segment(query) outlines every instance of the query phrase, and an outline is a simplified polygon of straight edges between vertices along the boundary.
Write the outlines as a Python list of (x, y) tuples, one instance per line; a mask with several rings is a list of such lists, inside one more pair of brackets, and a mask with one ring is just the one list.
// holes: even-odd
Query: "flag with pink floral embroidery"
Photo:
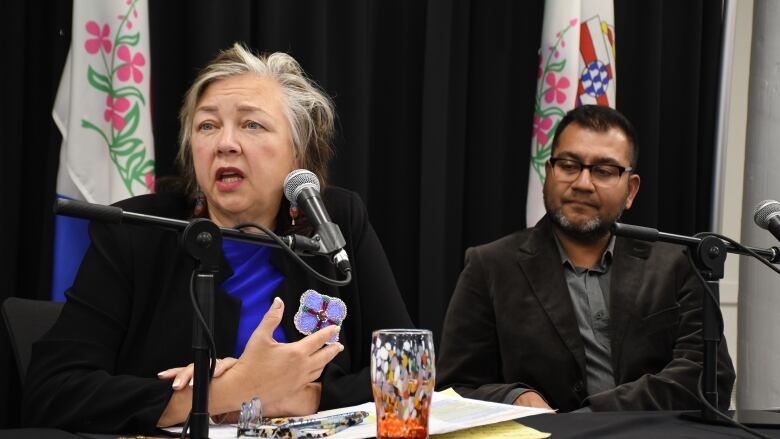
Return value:
[[(150, 103), (150, 52), (147, 0), (74, 0), (71, 45), (61, 79), (52, 114), (54, 120), (62, 135), (57, 186), (57, 196), (103, 204), (110, 204), (123, 199), (153, 191), (155, 166)], [(62, 299), (64, 290), (70, 286), (88, 244), (86, 221), (58, 216), (55, 223), (54, 262), (52, 284), (52, 298)]]
[(529, 178), (526, 212), (526, 224), (531, 227), (546, 213), (541, 192), (545, 177), (545, 164), (550, 157), (552, 140), (558, 124), (565, 114), (576, 106), (594, 104), (615, 107), (616, 83), (614, 9), (612, 0), (546, 0), (537, 76), (537, 89), (534, 109)]

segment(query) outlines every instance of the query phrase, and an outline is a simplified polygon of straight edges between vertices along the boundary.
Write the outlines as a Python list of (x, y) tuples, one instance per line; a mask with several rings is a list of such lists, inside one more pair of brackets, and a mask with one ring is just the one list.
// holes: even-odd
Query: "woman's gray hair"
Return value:
[(256, 55), (240, 43), (235, 43), (232, 48), (223, 51), (203, 69), (198, 74), (185, 96), (179, 117), (180, 123), (179, 149), (177, 159), (189, 194), (193, 195), (197, 189), (190, 141), (195, 110), (198, 101), (208, 86), (221, 79), (246, 74), (251, 74), (274, 79), (281, 86), (284, 107), (289, 124), (295, 154), (299, 167), (308, 169), (315, 173), (324, 187), (327, 181), (327, 169), (328, 163), (333, 154), (331, 145), (334, 134), (334, 124), (335, 112), (333, 103), (324, 91), (312, 80), (308, 78), (297, 61), (288, 54), (279, 52), (266, 55)]

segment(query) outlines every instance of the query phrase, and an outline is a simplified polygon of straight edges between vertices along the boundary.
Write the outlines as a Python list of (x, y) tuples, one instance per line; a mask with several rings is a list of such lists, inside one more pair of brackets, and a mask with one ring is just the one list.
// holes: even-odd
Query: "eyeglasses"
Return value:
[(561, 158), (550, 158), (549, 161), (556, 179), (564, 183), (570, 183), (575, 181), (579, 176), (584, 168), (590, 172), (590, 177), (593, 184), (600, 187), (614, 187), (618, 183), (624, 172), (632, 172), (634, 168), (610, 164), (585, 164), (576, 160)]

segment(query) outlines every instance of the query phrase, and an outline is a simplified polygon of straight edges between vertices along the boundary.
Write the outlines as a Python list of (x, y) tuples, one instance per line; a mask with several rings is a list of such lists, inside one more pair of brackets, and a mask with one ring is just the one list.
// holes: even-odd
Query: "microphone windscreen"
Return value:
[(291, 203), (295, 203), (301, 190), (309, 186), (319, 192), (320, 190), (320, 184), (316, 175), (311, 171), (304, 169), (296, 169), (289, 173), (285, 179), (284, 184), (284, 190), (285, 196)]
[(780, 202), (773, 200), (764, 200), (757, 205), (754, 211), (754, 221), (760, 228), (767, 229), (771, 218), (780, 214)]

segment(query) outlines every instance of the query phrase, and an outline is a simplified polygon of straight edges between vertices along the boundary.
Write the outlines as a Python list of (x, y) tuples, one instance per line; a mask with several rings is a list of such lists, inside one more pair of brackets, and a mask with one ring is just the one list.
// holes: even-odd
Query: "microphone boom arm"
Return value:
[[(652, 228), (620, 223), (615, 223), (612, 230), (615, 235), (627, 237), (652, 242), (658, 241), (695, 248), (699, 246), (702, 240), (701, 238), (662, 232)], [(744, 247), (775, 264), (780, 263), (780, 248), (776, 247), (772, 247), (764, 249), (746, 246)], [(725, 243), (725, 248), (728, 253), (750, 256), (752, 256), (749, 252), (744, 250), (729, 243)]]
[[(122, 208), (66, 199), (56, 199), (53, 211), (57, 214), (110, 223), (118, 224), (122, 223), (140, 225), (150, 225), (173, 231), (184, 231), (189, 225), (190, 221), (168, 218), (125, 211)], [(300, 235), (279, 236), (289, 248), (302, 255), (322, 255), (320, 242), (311, 238)], [(219, 227), (224, 238), (279, 248), (279, 244), (269, 236), (264, 234), (247, 233), (237, 229), (231, 228)]]

